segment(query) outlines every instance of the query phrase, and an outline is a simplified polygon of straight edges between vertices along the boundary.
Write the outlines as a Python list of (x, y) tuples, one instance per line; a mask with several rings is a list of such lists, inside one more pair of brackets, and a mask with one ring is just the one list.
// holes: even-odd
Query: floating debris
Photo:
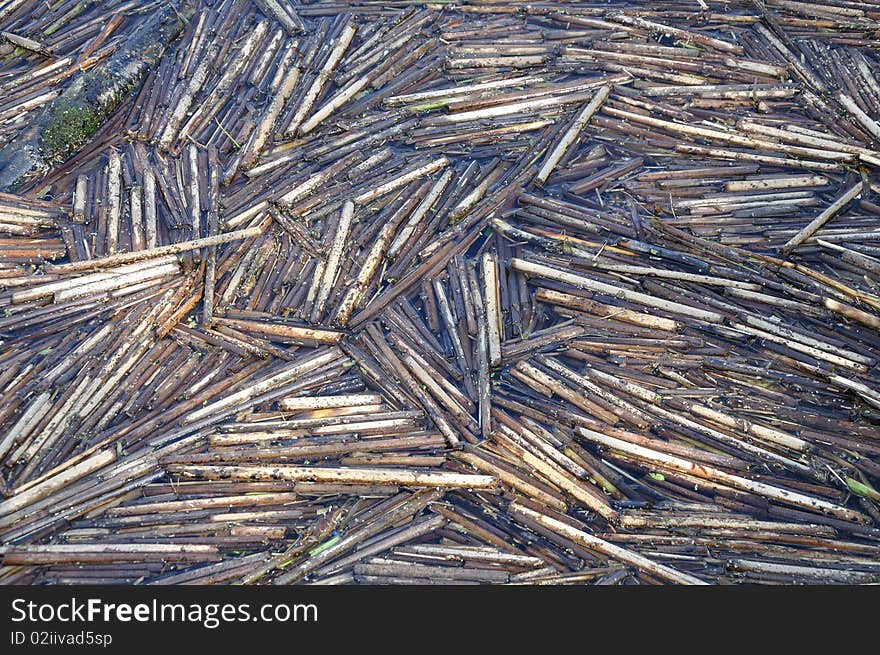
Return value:
[(18, 0), (0, 9), (0, 580), (4, 584), (860, 584), (880, 581), (880, 147), (880, 13), (871, 4), (770, 1), (462, 3), (205, 0), (183, 3), (46, 3)]

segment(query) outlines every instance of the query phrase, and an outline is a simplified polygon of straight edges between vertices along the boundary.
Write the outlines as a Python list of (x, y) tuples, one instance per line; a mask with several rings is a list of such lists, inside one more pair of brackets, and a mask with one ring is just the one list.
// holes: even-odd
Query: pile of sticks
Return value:
[(143, 73), (99, 112), (101, 124), (74, 124), (67, 161), (20, 172), (22, 134), (40, 144), (39, 129), (79, 87), (119, 61), (168, 4), (11, 1), (0, 7), (0, 168), (9, 184), (0, 194), (0, 578), (3, 584), (563, 584), (868, 583), (880, 581), (880, 89), (880, 12), (873, 3), (764, 1), (460, 3), (205, 0), (189, 2), (174, 16), (183, 25), (144, 55)]

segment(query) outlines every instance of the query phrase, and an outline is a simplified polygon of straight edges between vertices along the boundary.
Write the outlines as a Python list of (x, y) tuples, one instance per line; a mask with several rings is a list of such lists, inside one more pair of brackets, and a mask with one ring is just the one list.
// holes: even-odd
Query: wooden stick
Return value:
[(822, 212), (806, 226), (784, 244), (779, 250), (786, 255), (795, 249), (812, 236), (827, 222), (832, 218), (844, 207), (850, 202), (861, 194), (863, 190), (863, 185), (861, 181), (849, 189)]
[(610, 543), (587, 533), (557, 519), (516, 503), (511, 503), (510, 512), (515, 516), (525, 516), (554, 532), (578, 544), (658, 577), (676, 584), (693, 585), (703, 585), (708, 584), (697, 577), (683, 573), (671, 567), (657, 563), (643, 556)]
[(382, 396), (375, 394), (350, 394), (348, 395), (318, 396), (309, 396), (284, 398), (279, 401), (279, 406), (286, 411), (296, 411), (344, 407), (354, 407), (363, 405), (378, 404), (382, 402)]
[(445, 472), (423, 472), (411, 470), (387, 469), (376, 468), (265, 466), (219, 466), (169, 465), (169, 473), (186, 477), (196, 477), (208, 479), (255, 480), (281, 480), (352, 484), (397, 484), (403, 486), (449, 488), (482, 489), (490, 490), (496, 487), (497, 479), (493, 476), (464, 474)]
[(355, 205), (351, 200), (346, 200), (343, 206), (341, 215), (323, 271), (321, 283), (312, 310), (312, 322), (316, 321), (320, 315), (324, 312), (324, 308), (336, 280), (339, 265), (342, 255), (354, 217)]
[(608, 97), (612, 89), (608, 84), (599, 88), (590, 101), (578, 115), (572, 124), (546, 158), (535, 179), (538, 183), (543, 185), (547, 180), (555, 167), (578, 137), (581, 132)]
[(633, 455), (645, 461), (701, 478), (715, 481), (781, 502), (795, 505), (819, 513), (823, 513), (846, 520), (859, 522), (863, 519), (859, 513), (827, 501), (730, 474), (715, 468), (690, 462), (684, 459), (623, 441), (619, 439), (580, 428), (577, 428), (578, 433), (591, 441), (615, 450)]
[(177, 254), (188, 251), (258, 236), (263, 232), (260, 228), (255, 227), (204, 238), (138, 251), (113, 255), (84, 261), (65, 264), (51, 265), (51, 273), (64, 273), (77, 272), (111, 267), (123, 264)]
[(544, 265), (516, 258), (511, 258), (511, 268), (527, 274), (567, 283), (577, 287), (590, 290), (640, 304), (703, 320), (712, 323), (721, 323), (724, 317), (720, 314), (661, 299), (639, 292), (631, 291), (602, 282), (581, 276), (569, 273)]

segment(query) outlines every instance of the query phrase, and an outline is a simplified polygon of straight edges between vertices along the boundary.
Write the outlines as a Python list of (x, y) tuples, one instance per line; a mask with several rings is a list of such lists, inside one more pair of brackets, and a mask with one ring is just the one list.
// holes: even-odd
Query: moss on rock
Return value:
[(64, 101), (57, 105), (48, 121), (42, 136), (41, 148), (43, 158), (49, 163), (56, 163), (62, 161), (88, 141), (100, 125), (100, 121), (94, 110), (83, 104)]

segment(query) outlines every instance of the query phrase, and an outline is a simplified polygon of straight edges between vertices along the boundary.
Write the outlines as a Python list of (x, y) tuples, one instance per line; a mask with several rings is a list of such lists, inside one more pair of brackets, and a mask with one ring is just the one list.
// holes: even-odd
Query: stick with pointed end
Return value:
[(785, 254), (789, 253), (795, 249), (814, 234), (827, 222), (851, 201), (861, 194), (863, 186), (861, 181), (851, 188), (836, 200), (818, 216), (782, 246), (781, 252)]
[(536, 180), (540, 185), (545, 183), (556, 166), (577, 138), (592, 117), (599, 109), (610, 94), (611, 86), (606, 84), (600, 88), (574, 121), (548, 156), (537, 175)]

